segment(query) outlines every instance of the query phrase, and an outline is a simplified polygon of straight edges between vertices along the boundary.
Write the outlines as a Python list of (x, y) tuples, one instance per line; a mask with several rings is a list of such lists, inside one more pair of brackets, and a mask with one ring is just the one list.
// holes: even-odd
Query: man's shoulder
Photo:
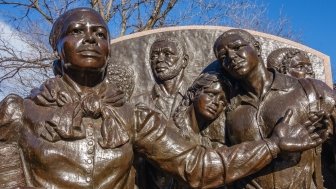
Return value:
[(322, 91), (327, 94), (334, 94), (334, 93), (333, 89), (324, 82), (320, 80), (309, 78), (305, 79), (308, 80), (313, 84), (317, 91)]
[(155, 100), (153, 96), (152, 91), (147, 91), (142, 93), (141, 93), (131, 97), (130, 103), (136, 106), (136, 105), (141, 104), (151, 107), (153, 106), (154, 100)]
[(299, 79), (299, 81), (306, 94), (308, 99), (312, 99), (309, 101), (313, 101), (310, 103), (317, 103), (318, 106), (328, 112), (329, 112), (334, 109), (335, 103), (336, 98), (335, 91), (325, 83), (323, 81), (315, 79), (310, 78), (306, 78), (304, 79)]
[[(320, 80), (309, 78), (301, 78), (303, 79), (298, 79), (298, 80), (302, 86), (305, 90), (312, 90), (317, 93), (318, 96), (322, 97), (329, 96), (334, 97), (335, 95), (335, 94), (334, 90), (330, 87), (324, 82)], [(312, 89), (309, 89), (310, 88)]]
[(279, 86), (279, 88), (287, 89), (291, 88), (295, 88), (299, 83), (298, 78), (295, 78), (291, 76), (281, 73), (277, 72), (276, 72), (275, 73), (275, 79), (273, 85), (275, 85)]

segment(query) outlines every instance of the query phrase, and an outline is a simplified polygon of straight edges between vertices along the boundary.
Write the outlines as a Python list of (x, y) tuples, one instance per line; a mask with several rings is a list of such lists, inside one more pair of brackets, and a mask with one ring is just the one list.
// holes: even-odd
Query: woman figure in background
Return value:
[(224, 111), (227, 107), (228, 103), (228, 99), (230, 88), (230, 82), (220, 74), (215, 72), (210, 72), (208, 73), (203, 73), (194, 81), (192, 85), (187, 91), (180, 104), (174, 114), (174, 120), (176, 125), (180, 130), (181, 133), (188, 138), (204, 146), (216, 148), (225, 144), (225, 115)]

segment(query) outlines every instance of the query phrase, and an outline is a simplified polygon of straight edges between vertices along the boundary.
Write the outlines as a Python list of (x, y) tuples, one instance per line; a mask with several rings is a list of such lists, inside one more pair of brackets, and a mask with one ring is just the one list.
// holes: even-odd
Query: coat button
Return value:
[(89, 146), (93, 146), (93, 144), (94, 144), (92, 140), (89, 140), (88, 143)]
[(93, 148), (89, 148), (87, 152), (89, 153), (87, 154), (92, 154), (93, 152)]

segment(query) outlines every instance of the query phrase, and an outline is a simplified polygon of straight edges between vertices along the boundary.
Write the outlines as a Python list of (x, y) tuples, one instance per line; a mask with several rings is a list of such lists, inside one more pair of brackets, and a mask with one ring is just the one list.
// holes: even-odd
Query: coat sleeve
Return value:
[(18, 137), (18, 131), (19, 127), (22, 122), (23, 104), (23, 99), (20, 97), (16, 95), (10, 95), (3, 99), (0, 103), (0, 141), (5, 142), (9, 142), (16, 141)]
[(270, 140), (243, 143), (230, 147), (225, 146), (215, 149), (209, 149), (191, 142), (180, 136), (171, 125), (173, 122), (166, 121), (157, 113), (148, 111), (144, 113), (143, 111), (136, 111), (136, 120), (137, 130), (135, 142), (135, 149), (141, 153), (155, 165), (178, 178), (183, 180), (193, 188), (212, 188), (227, 184), (251, 174), (259, 170), (271, 162), (279, 152), (279, 148)]
[(24, 172), (22, 167), (19, 146), (17, 142), (19, 138), (19, 130), (22, 124), (23, 106), (23, 99), (16, 95), (10, 95), (4, 99), (0, 103), (0, 184), (1, 188), (16, 188), (21, 186), (25, 186)]

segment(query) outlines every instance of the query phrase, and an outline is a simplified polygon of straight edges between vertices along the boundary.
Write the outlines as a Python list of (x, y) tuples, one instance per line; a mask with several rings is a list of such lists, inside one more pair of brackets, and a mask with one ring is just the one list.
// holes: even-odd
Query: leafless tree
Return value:
[[(98, 11), (109, 25), (111, 31), (112, 37), (116, 37), (136, 32), (167, 26), (199, 24), (206, 25), (223, 25), (256, 30), (273, 34), (297, 40), (298, 35), (291, 30), (289, 20), (281, 14), (278, 20), (272, 20), (267, 17), (267, 5), (261, 0), (252, 1), (250, 0), (83, 0), (0, 0), (0, 9), (1, 13), (6, 20), (13, 28), (10, 33), (0, 32), (0, 86), (12, 86), (5, 83), (10, 82), (15, 83), (15, 89), (21, 89), (18, 92), (23, 95), (30, 89), (38, 83), (51, 76), (51, 63), (55, 58), (54, 54), (48, 44), (48, 37), (52, 24), (58, 16), (67, 10), (76, 7), (91, 7)], [(18, 41), (21, 41), (24, 47), (19, 48), (8, 38), (14, 38)]]

